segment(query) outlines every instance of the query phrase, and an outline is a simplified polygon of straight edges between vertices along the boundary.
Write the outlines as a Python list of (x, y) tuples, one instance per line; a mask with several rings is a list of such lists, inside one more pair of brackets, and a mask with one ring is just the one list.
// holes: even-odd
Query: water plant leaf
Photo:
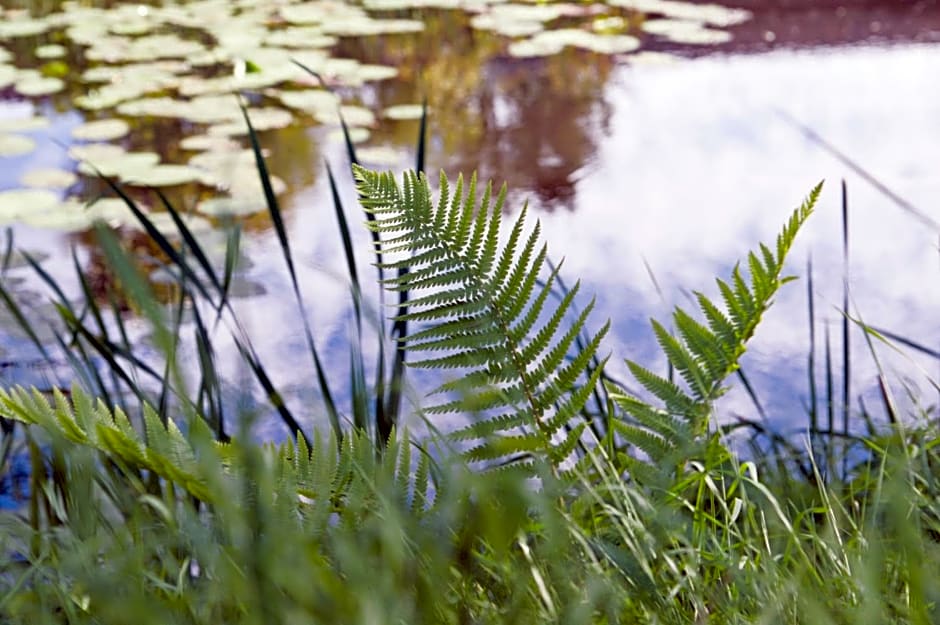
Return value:
[(371, 132), (368, 128), (358, 127), (346, 127), (345, 131), (341, 128), (330, 131), (328, 138), (330, 141), (343, 142), (347, 139), (354, 144), (364, 143), (369, 140), (371, 136)]
[(69, 187), (76, 183), (78, 178), (73, 172), (55, 168), (44, 168), (29, 171), (22, 175), (19, 182), (24, 186), (28, 187), (54, 189), (64, 189)]
[(182, 149), (190, 151), (209, 152), (227, 152), (240, 149), (241, 145), (236, 141), (227, 137), (223, 136), (207, 134), (200, 134), (183, 138), (179, 144)]
[(0, 220), (11, 221), (25, 214), (46, 212), (55, 207), (59, 202), (59, 195), (53, 191), (37, 189), (13, 189), (0, 192)]
[(36, 147), (36, 143), (33, 139), (23, 136), (11, 134), (0, 134), (0, 158), (19, 156), (33, 151)]
[(403, 154), (401, 150), (388, 146), (368, 146), (358, 148), (356, 152), (359, 161), (365, 163), (372, 165), (385, 166), (393, 166), (401, 163)]
[(698, 22), (717, 27), (726, 27), (744, 23), (752, 18), (752, 13), (745, 9), (728, 7), (713, 3), (702, 4), (677, 0), (607, 0), (607, 4), (626, 8), (646, 14), (653, 14), (668, 18)]
[(201, 171), (193, 167), (185, 165), (161, 164), (145, 168), (136, 169), (131, 171), (117, 172), (122, 181), (129, 185), (136, 186), (159, 187), (174, 186), (201, 181), (203, 175)]
[(64, 57), (68, 49), (61, 45), (55, 44), (45, 44), (37, 47), (34, 51), (35, 56), (40, 59), (58, 59)]
[(424, 106), (420, 104), (403, 104), (387, 107), (382, 112), (382, 116), (388, 119), (397, 120), (420, 120), (424, 112)]
[(660, 36), (672, 42), (693, 45), (710, 45), (724, 43), (732, 39), (732, 35), (726, 31), (707, 28), (701, 22), (697, 21), (674, 19), (657, 19), (645, 21), (641, 27), (645, 32)]
[(49, 128), (51, 124), (48, 118), (34, 115), (27, 117), (13, 117), (0, 119), (0, 133), (28, 133)]
[(27, 96), (40, 96), (53, 94), (62, 91), (65, 87), (65, 82), (59, 78), (38, 76), (29, 76), (18, 79), (14, 84), (14, 88), (20, 95)]
[(119, 119), (105, 119), (86, 122), (72, 129), (71, 136), (75, 139), (87, 141), (108, 141), (122, 138), (129, 133), (130, 127), (128, 123)]
[(24, 37), (30, 37), (44, 33), (50, 29), (50, 25), (43, 20), (37, 19), (21, 18), (23, 19), (12, 19), (0, 21), (0, 39), (10, 39)]
[(335, 110), (340, 102), (340, 98), (333, 93), (324, 89), (310, 89), (299, 91), (281, 91), (278, 95), (278, 99), (286, 106), (312, 114), (319, 112), (327, 112)]
[(87, 151), (76, 149), (83, 146), (73, 146), (70, 150), (70, 155), (78, 154), (83, 158), (77, 168), (79, 173), (89, 177), (106, 176), (117, 176), (123, 179), (133, 179), (143, 172), (149, 171), (159, 166), (160, 155), (150, 152), (125, 152), (122, 148), (108, 144), (90, 144), (118, 148), (114, 151), (103, 150)]
[(217, 217), (229, 216), (232, 217), (249, 215), (265, 211), (267, 207), (262, 196), (260, 195), (254, 197), (247, 196), (237, 197), (217, 197), (204, 200), (198, 203), (196, 207), (197, 211), (206, 215)]

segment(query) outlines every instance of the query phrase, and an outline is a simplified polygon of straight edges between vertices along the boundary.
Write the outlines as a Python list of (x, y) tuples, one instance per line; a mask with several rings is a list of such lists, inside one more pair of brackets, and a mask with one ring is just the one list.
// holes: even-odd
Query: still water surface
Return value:
[[(940, 298), (938, 230), (899, 206), (799, 127), (802, 123), (935, 222), (940, 221), (940, 87), (935, 79), (940, 62), (938, 6), (915, 2), (902, 12), (892, 2), (849, 11), (820, 2), (821, 9), (788, 12), (772, 4), (745, 2), (755, 13), (747, 23), (728, 29), (736, 38), (717, 47), (684, 46), (645, 36), (643, 48), (675, 57), (650, 57), (663, 63), (630, 63), (630, 57), (567, 49), (557, 56), (518, 59), (507, 55), (504, 38), (470, 29), (462, 11), (417, 10), (427, 27), (422, 34), (340, 39), (334, 54), (398, 68), (399, 77), (361, 86), (338, 86), (344, 100), (375, 110), (428, 98), (432, 118), (427, 165), (453, 173), (478, 169), (482, 177), (509, 182), (513, 215), (526, 200), (540, 219), (553, 259), (565, 258), (565, 279), (582, 278), (582, 293), (599, 297), (593, 325), (612, 318), (612, 373), (622, 374), (622, 357), (662, 368), (648, 325), (650, 315), (664, 320), (673, 305), (688, 305), (692, 288), (714, 295), (712, 276), (725, 274), (757, 241), (771, 241), (786, 217), (818, 180), (828, 181), (817, 211), (792, 254), (791, 272), (804, 277), (810, 255), (814, 269), (819, 364), (823, 359), (821, 340), (828, 328), (839, 368), (842, 284), (841, 179), (847, 182), (849, 206), (850, 281), (853, 315), (934, 348), (940, 343), (936, 315)], [(345, 372), (349, 361), (344, 346), (351, 330), (342, 254), (323, 166), (324, 159), (338, 171), (347, 211), (356, 206), (341, 144), (330, 126), (302, 123), (263, 134), (272, 172), (287, 183), (282, 201), (327, 370)], [(245, 218), (244, 297), (238, 305), (267, 367), (298, 408), (311, 401), (312, 376), (295, 307), (284, 304), (289, 288), (275, 238), (264, 213)], [(808, 333), (806, 279), (785, 288), (746, 355), (745, 369), (774, 426), (790, 431), (805, 427), (808, 401)], [(0, 189), (14, 188), (23, 174), (38, 167), (72, 167), (60, 144), (89, 115), (69, 104), (82, 87), (71, 84), (67, 92), (36, 100), (0, 91), (0, 119), (18, 119), (37, 113), (53, 120), (33, 153), (1, 161)], [(108, 274), (89, 237), (14, 225), (16, 244), (49, 255), (44, 268), (75, 289), (69, 249), (74, 244), (87, 271)], [(923, 404), (936, 406), (936, 361), (879, 347), (889, 378), (910, 386)], [(375, 165), (402, 169), (411, 165), (417, 122), (381, 120), (372, 129), (368, 145), (392, 149), (375, 156)], [(168, 163), (186, 160), (177, 144), (193, 125), (172, 121), (134, 122), (127, 147), (157, 151)], [(860, 332), (853, 333), (853, 411), (860, 396), (877, 416), (876, 369)], [(10, 272), (20, 293), (40, 315), (42, 297), (25, 269)], [(731, 393), (722, 407), (723, 414), (761, 418), (744, 393)], [(24, 341), (9, 327), (3, 359), (11, 362), (30, 357)], [(189, 207), (202, 189), (186, 187), (172, 192)], [(11, 366), (7, 381), (31, 381), (36, 373)], [(368, 262), (368, 236), (358, 231), (361, 266)], [(87, 198), (100, 189), (86, 178), (76, 189)], [(227, 373), (234, 392), (242, 374), (234, 362)], [(262, 435), (283, 436), (280, 426), (272, 421)]]

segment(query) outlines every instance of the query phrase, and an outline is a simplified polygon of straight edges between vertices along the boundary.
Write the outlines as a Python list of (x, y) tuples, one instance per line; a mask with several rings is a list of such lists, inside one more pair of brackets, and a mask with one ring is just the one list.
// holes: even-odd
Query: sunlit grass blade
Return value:
[(281, 211), (271, 183), (270, 175), (263, 155), (257, 135), (252, 125), (246, 108), (240, 103), (242, 113), (247, 126), (250, 141), (254, 154), (257, 169), (262, 185), (269, 212), (288, 271), (301, 319), (307, 344), (313, 360), (317, 380), (330, 422), (339, 438), (342, 434), (338, 413), (312, 333), (309, 320), (301, 293), (293, 259)]
[(931, 348), (918, 341), (879, 327), (873, 326), (866, 326), (866, 329), (873, 330), (884, 337), (891, 340), (906, 346), (932, 358), (940, 360), (940, 350)]

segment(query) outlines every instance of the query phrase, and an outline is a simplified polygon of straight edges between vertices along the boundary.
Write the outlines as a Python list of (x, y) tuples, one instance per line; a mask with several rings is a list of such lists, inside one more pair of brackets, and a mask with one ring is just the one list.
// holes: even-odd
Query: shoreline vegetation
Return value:
[[(813, 210), (821, 185), (789, 216), (775, 241), (759, 246), (718, 283), (720, 300), (695, 293), (695, 306), (651, 326), (670, 368), (664, 376), (628, 359), (628, 385), (605, 375), (604, 323), (591, 317), (592, 302), (550, 261), (536, 223), (503, 214), (505, 191), (471, 178), (439, 181), (435, 192), (424, 175), (424, 112), (415, 171), (400, 179), (358, 167), (353, 142), (347, 143), (365, 223), (372, 234), (381, 309), (396, 312), (388, 322), (368, 320), (366, 268), (357, 266), (348, 224), (332, 172), (328, 171), (348, 271), (354, 335), (344, 384), (322, 366), (316, 332), (305, 324), (311, 379), (324, 401), (326, 429), (305, 433), (257, 355), (228, 299), (241, 234), (233, 222), (222, 266), (212, 262), (176, 208), (155, 190), (180, 237), (174, 244), (116, 183), (107, 182), (139, 220), (176, 282), (169, 300), (159, 300), (120, 239), (102, 225), (95, 232), (117, 277), (104, 298), (95, 296), (79, 270), (84, 300), (71, 302), (37, 262), (23, 255), (52, 290), (61, 325), (51, 346), (42, 341), (12, 294), (0, 286), (0, 295), (43, 354), (64, 353), (75, 372), (72, 388), (0, 390), (5, 446), (17, 435), (30, 457), (29, 496), (21, 510), (0, 513), (0, 614), (6, 624), (401, 623), (934, 623), (940, 621), (940, 457), (932, 407), (913, 415), (898, 415), (889, 381), (882, 379), (884, 423), (857, 437), (839, 429), (840, 415), (811, 415), (809, 444), (775, 439), (772, 453), (747, 458), (731, 447), (716, 419), (719, 397), (739, 379), (739, 358), (777, 292), (795, 278), (785, 271), (786, 253)], [(215, 346), (220, 331), (233, 340), (244, 367), (295, 438), (280, 445), (253, 443), (250, 430), (259, 414), (228, 414)], [(432, 431), (427, 437), (412, 437), (400, 419), (406, 365), (440, 372), (442, 384), (419, 414)], [(308, 318), (291, 247), (259, 142), (245, 114), (256, 164), (298, 308)], [(123, 323), (128, 308), (149, 322), (161, 362), (141, 356)], [(470, 425), (452, 432), (435, 431), (435, 418), (448, 413), (471, 415)], [(192, 344), (201, 370), (194, 381), (178, 364), (183, 344)], [(375, 365), (366, 364), (364, 342), (375, 339), (380, 347)], [(339, 408), (338, 388), (351, 388), (351, 411)], [(883, 335), (855, 323), (874, 342)]]

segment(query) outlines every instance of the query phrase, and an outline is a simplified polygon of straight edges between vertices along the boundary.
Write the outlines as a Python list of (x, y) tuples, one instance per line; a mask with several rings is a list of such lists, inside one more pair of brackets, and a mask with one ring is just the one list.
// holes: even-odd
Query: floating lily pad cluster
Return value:
[[(203, 192), (195, 210), (205, 217), (238, 216), (260, 212), (266, 207), (251, 150), (245, 150), (247, 127), (236, 92), (253, 93), (247, 110), (255, 129), (266, 132), (297, 124), (338, 125), (342, 116), (353, 142), (366, 143), (377, 124), (420, 119), (422, 106), (404, 103), (379, 110), (344, 101), (337, 93), (349, 94), (360, 85), (397, 78), (399, 69), (336, 56), (333, 51), (341, 39), (383, 36), (412, 37), (426, 28), (422, 20), (400, 17), (403, 10), (413, 17), (418, 9), (457, 10), (469, 13), (472, 28), (503, 37), (508, 54), (521, 57), (552, 56), (569, 47), (605, 54), (626, 54), (635, 62), (662, 62), (671, 56), (640, 50), (645, 38), (660, 38), (692, 45), (720, 43), (732, 36), (725, 29), (749, 18), (747, 11), (671, 0), (606, 0), (607, 4), (511, 2), (503, 0), (363, 0), (359, 3), (336, 0), (199, 0), (155, 6), (127, 3), (104, 9), (66, 0), (58, 11), (40, 18), (12, 10), (0, 10), (0, 92), (34, 100), (55, 96), (77, 81), (80, 93), (68, 102), (88, 119), (70, 130), (68, 150), (74, 169), (41, 167), (13, 182), (21, 187), (0, 192), (0, 224), (18, 222), (66, 230), (83, 230), (95, 219), (131, 227), (134, 221), (124, 205), (104, 199), (92, 204), (61, 194), (78, 191), (79, 177), (111, 176), (130, 187), (171, 187), (196, 184)], [(136, 132), (165, 119), (185, 123), (188, 134), (180, 142), (181, 149), (193, 153), (186, 162), (164, 162), (158, 153), (124, 148)], [(0, 159), (26, 158), (48, 137), (49, 122), (41, 116), (0, 119)], [(388, 146), (362, 146), (358, 152), (362, 160), (384, 165), (399, 162), (403, 153)], [(192, 216), (194, 227), (210, 227), (206, 219)], [(286, 185), (275, 177), (275, 192), (284, 192)], [(32, 46), (30, 58), (23, 59), (24, 45)]]

